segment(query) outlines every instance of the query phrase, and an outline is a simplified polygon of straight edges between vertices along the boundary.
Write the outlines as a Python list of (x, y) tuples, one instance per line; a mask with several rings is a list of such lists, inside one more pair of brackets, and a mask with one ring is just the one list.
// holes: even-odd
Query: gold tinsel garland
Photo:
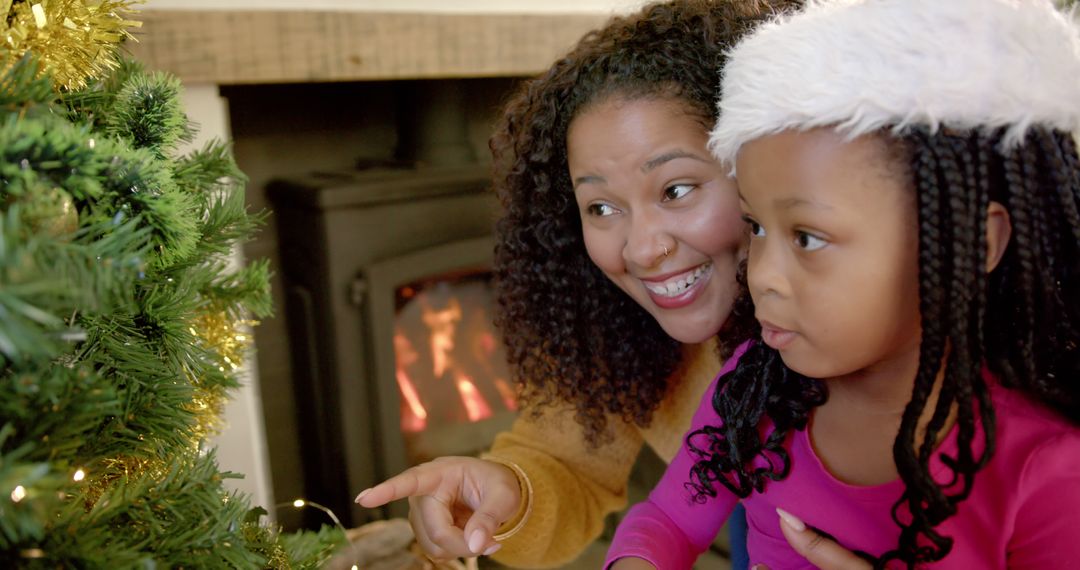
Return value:
[(152, 459), (128, 456), (121, 456), (102, 459), (98, 472), (88, 476), (83, 484), (82, 499), (86, 509), (90, 510), (117, 480), (130, 478), (140, 474), (149, 473), (161, 476), (166, 472), (168, 467), (164, 458)]
[(118, 66), (117, 45), (125, 39), (134, 38), (127, 29), (141, 26), (141, 22), (129, 20), (124, 15), (135, 12), (130, 7), (143, 0), (0, 0), (0, 15), (5, 16), (0, 22), (0, 73), (5, 72), (28, 52), (35, 53), (42, 65), (42, 72), (52, 75), (56, 86), (70, 90), (85, 87), (88, 80), (98, 78)]
[[(190, 324), (190, 332), (199, 339), (200, 344), (211, 351), (219, 359), (214, 363), (223, 373), (234, 374), (242, 364), (244, 356), (251, 344), (250, 328), (258, 324), (256, 320), (233, 319), (227, 311), (213, 307), (209, 307), (194, 316)], [(225, 388), (218, 386), (208, 386), (198, 378), (191, 378), (195, 391), (193, 400), (188, 409), (194, 414), (196, 419), (194, 430), (196, 436), (194, 442), (196, 446), (220, 431), (222, 414), (228, 398)]]
[[(250, 349), (252, 337), (250, 331), (259, 321), (232, 318), (228, 311), (212, 306), (204, 309), (191, 320), (189, 332), (198, 337), (201, 345), (211, 350), (218, 358), (217, 366), (221, 372), (234, 373), (240, 368), (246, 352)], [(192, 379), (196, 388), (192, 408), (196, 416), (196, 432), (199, 436), (197, 441), (202, 441), (219, 431), (223, 407), (227, 399), (224, 387), (207, 387), (197, 379)], [(261, 544), (267, 549), (262, 553), (267, 557), (266, 568), (277, 570), (292, 570), (293, 566), (281, 541), (268, 540), (277, 531), (254, 522), (244, 523), (241, 531), (251, 544)]]

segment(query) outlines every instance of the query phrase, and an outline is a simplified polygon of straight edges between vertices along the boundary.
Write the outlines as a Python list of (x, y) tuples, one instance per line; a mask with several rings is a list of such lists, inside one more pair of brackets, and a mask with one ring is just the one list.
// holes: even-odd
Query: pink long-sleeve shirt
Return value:
[[(936, 528), (954, 540), (952, 551), (933, 568), (979, 569), (1080, 567), (1080, 429), (1044, 407), (988, 378), (996, 420), (996, 451), (988, 464), (976, 474), (971, 496), (959, 504), (957, 513)], [(764, 491), (745, 498), (751, 565), (763, 563), (773, 570), (814, 568), (789, 546), (780, 531), (777, 506), (833, 536), (845, 547), (878, 556), (896, 547), (900, 531), (889, 514), (905, 487), (900, 480), (876, 486), (852, 486), (833, 477), (815, 454), (806, 430), (789, 434), (784, 444), (791, 456), (791, 472), (784, 480), (767, 483)], [(697, 505), (685, 487), (695, 458), (684, 445), (647, 501), (633, 507), (618, 528), (605, 567), (622, 557), (644, 558), (661, 570), (691, 568), (698, 555), (707, 548), (739, 499), (721, 486), (716, 497)], [(694, 417), (690, 431), (722, 423), (710, 404), (717, 380), (713, 381)], [(930, 462), (937, 481), (946, 483), (951, 473), (939, 459), (942, 452), (955, 456), (957, 428), (948, 434)], [(733, 369), (745, 345), (726, 364), (718, 377)]]

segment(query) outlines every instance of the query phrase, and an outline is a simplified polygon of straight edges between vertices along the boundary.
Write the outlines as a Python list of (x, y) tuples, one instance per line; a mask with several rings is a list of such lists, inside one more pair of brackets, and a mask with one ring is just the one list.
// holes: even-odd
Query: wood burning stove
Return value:
[(415, 463), (448, 454), (472, 454), (488, 448), (495, 433), (510, 426), (516, 411), (501, 341), (493, 327), (490, 270), (493, 248), (491, 235), (496, 205), (487, 167), (473, 166), (450, 168), (383, 168), (347, 173), (326, 173), (272, 183), (268, 188), (278, 220), (295, 393), (304, 452), (306, 497), (332, 508), (348, 524), (357, 525), (380, 515), (404, 515), (407, 506), (396, 503), (380, 514), (355, 506), (351, 499), (359, 491)]

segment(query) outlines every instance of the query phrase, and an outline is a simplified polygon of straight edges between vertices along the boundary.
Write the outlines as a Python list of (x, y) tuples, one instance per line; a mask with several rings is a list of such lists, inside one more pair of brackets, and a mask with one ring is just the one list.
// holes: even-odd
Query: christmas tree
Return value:
[(250, 509), (246, 497), (227, 491), (213, 452), (205, 446), (246, 353), (249, 320), (270, 313), (267, 264), (261, 261), (235, 267), (231, 254), (262, 222), (245, 209), (242, 176), (224, 143), (216, 141), (180, 157), (176, 148), (195, 134), (179, 105), (180, 82), (164, 73), (150, 73), (118, 58), (118, 46), (133, 25), (130, 0), (0, 0), (0, 153), (0, 566), (34, 568), (293, 568), (318, 566), (344, 538), (340, 530), (330, 526), (317, 533), (284, 534), (260, 522), (261, 509)]

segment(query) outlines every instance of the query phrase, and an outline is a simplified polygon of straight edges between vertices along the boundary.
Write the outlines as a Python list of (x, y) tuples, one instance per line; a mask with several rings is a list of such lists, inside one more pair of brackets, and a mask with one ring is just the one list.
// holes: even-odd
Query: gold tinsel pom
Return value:
[[(210, 307), (195, 315), (191, 322), (190, 332), (199, 339), (200, 344), (211, 351), (218, 359), (216, 364), (222, 372), (233, 374), (241, 365), (243, 358), (251, 343), (250, 328), (258, 324), (255, 320), (233, 319), (227, 311)], [(195, 394), (190, 409), (196, 416), (196, 445), (219, 432), (221, 427), (221, 418), (228, 395), (221, 386), (208, 386), (198, 378), (192, 378)]]
[(0, 34), (0, 70), (5, 71), (28, 52), (33, 52), (39, 58), (44, 73), (52, 73), (56, 86), (71, 89), (83, 88), (88, 81), (100, 77), (118, 66), (116, 46), (124, 39), (132, 37), (127, 28), (139, 27), (142, 23), (126, 19), (125, 14), (133, 12), (130, 6), (143, 0), (0, 0)]
[(103, 494), (118, 480), (122, 478), (127, 479), (148, 473), (160, 480), (168, 470), (168, 465), (165, 458), (150, 459), (128, 456), (105, 458), (101, 463), (100, 472), (87, 478), (84, 484), (84, 505), (89, 510), (95, 505)]

